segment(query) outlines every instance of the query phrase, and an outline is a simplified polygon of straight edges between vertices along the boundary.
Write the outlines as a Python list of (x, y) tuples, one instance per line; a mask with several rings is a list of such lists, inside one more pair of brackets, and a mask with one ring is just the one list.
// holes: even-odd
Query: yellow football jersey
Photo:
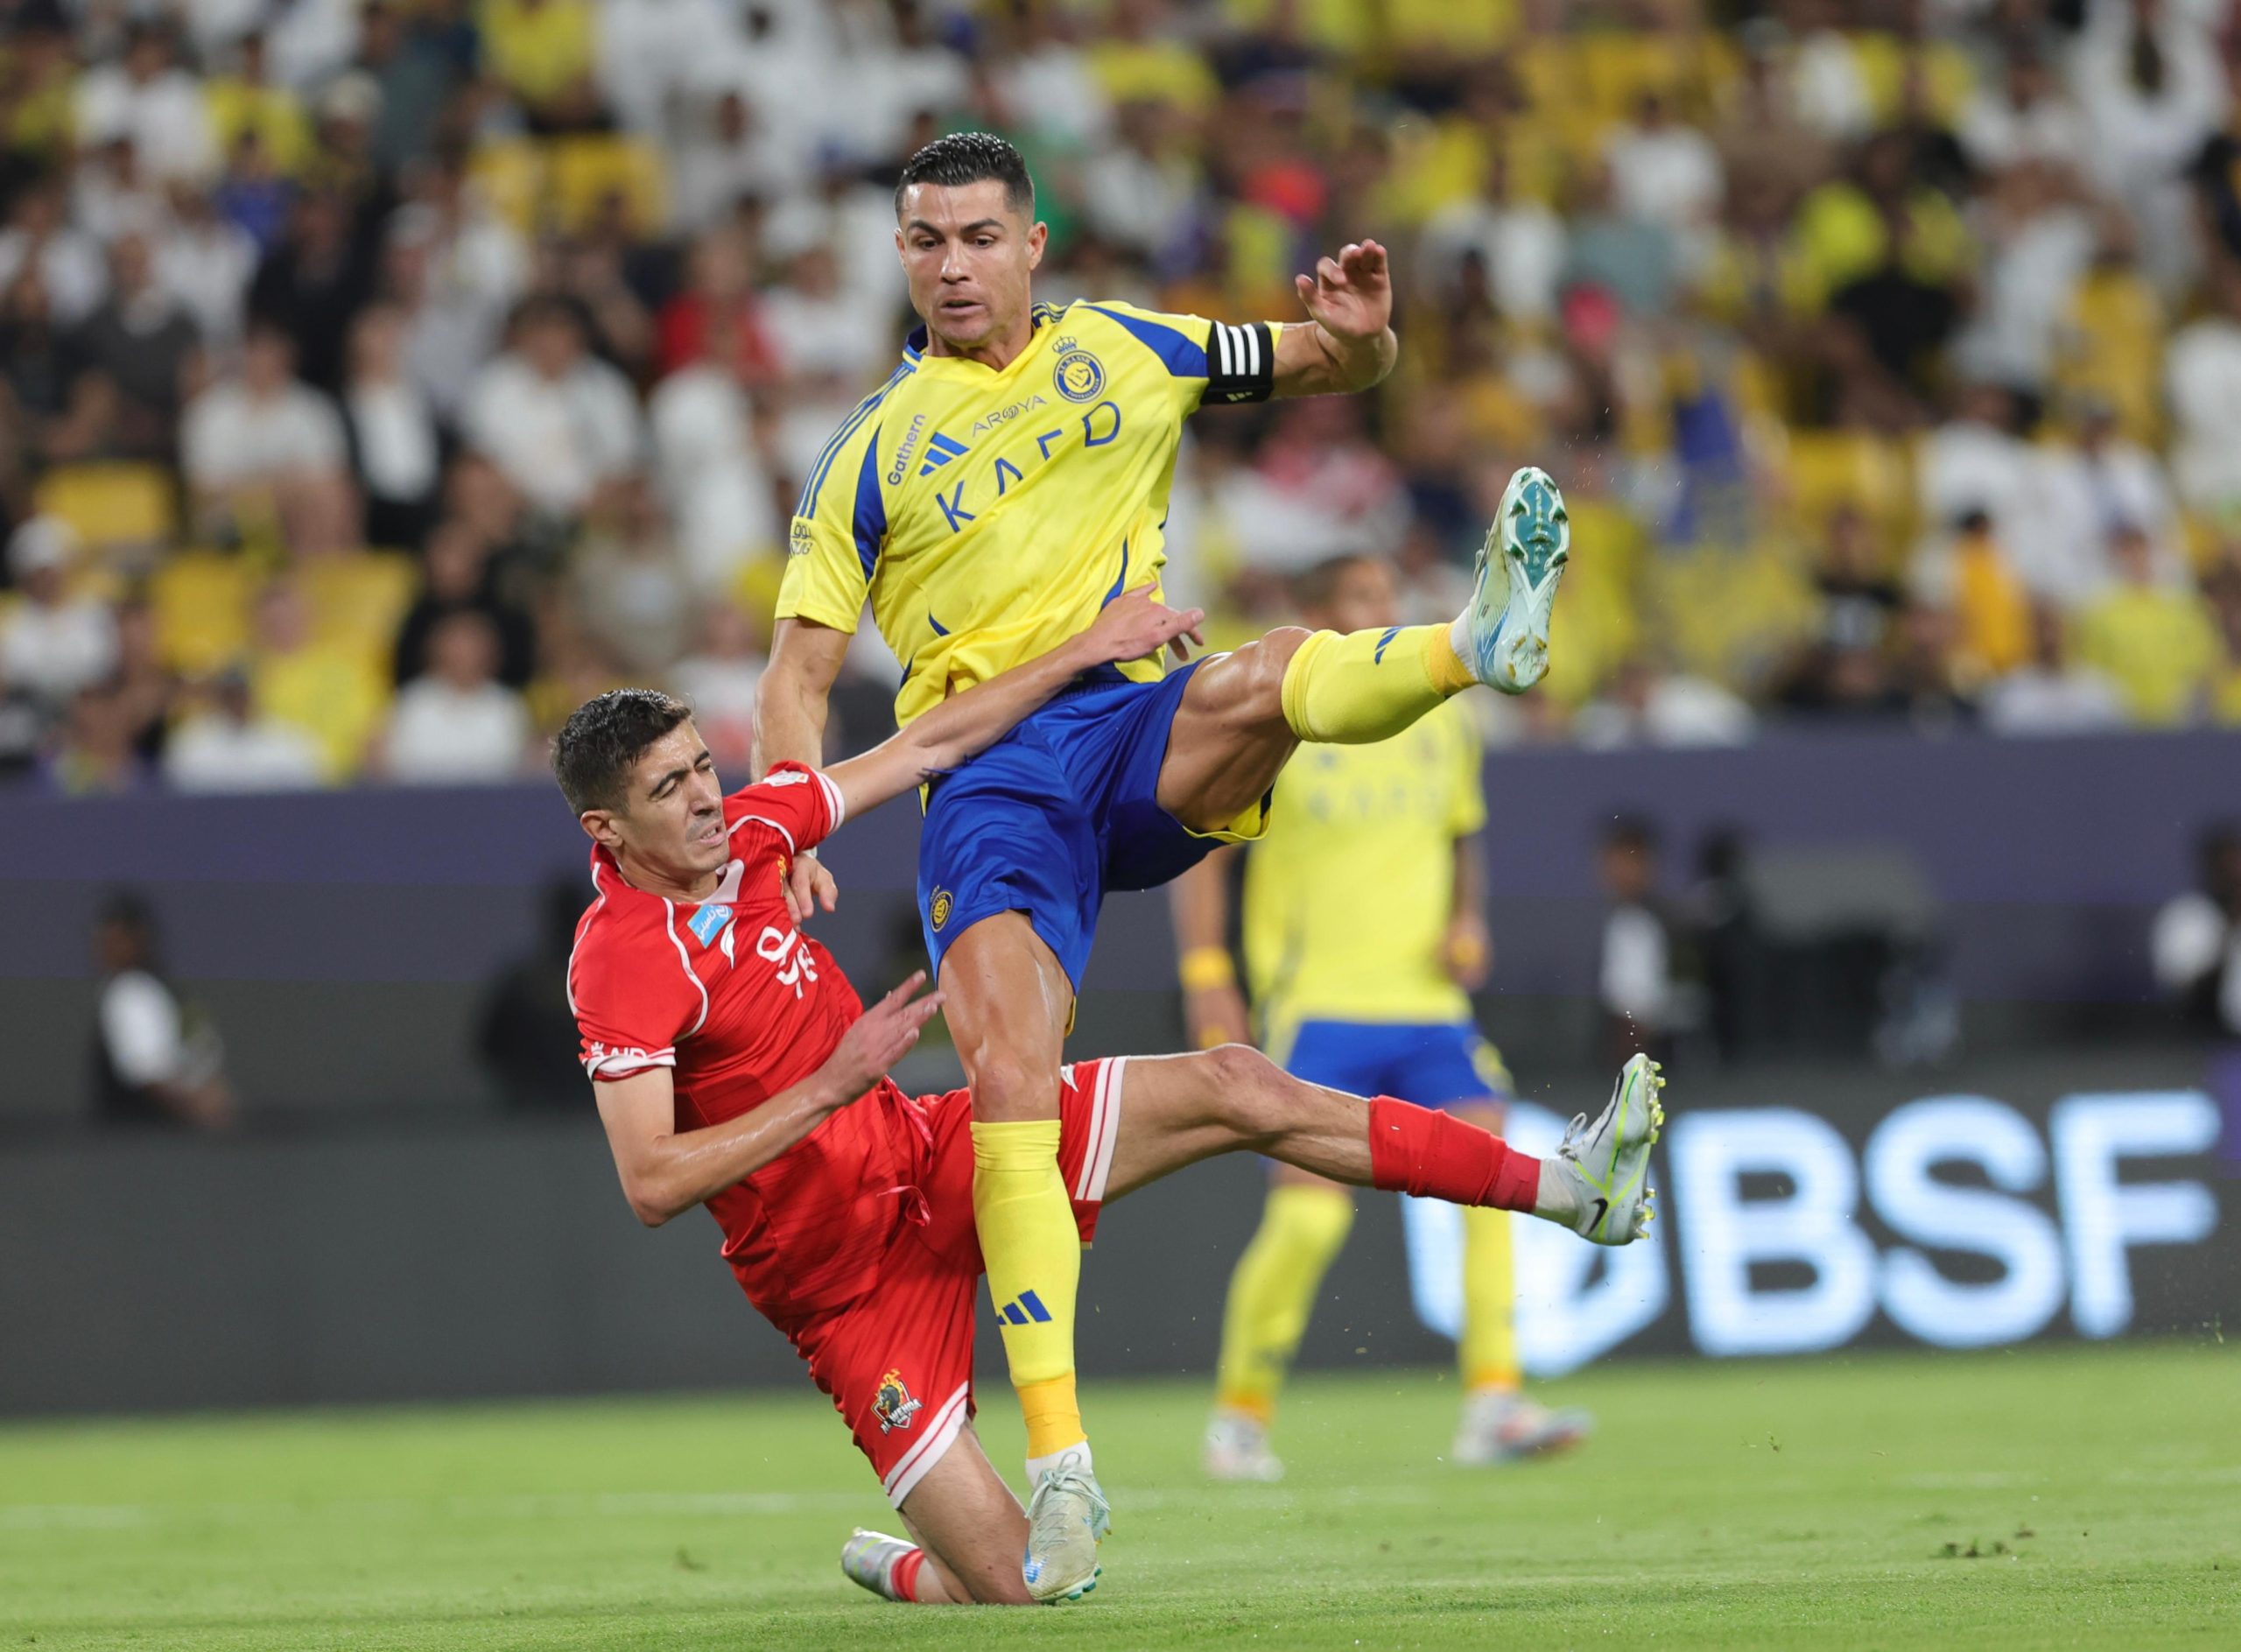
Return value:
[[(924, 355), (924, 329), (915, 332), (895, 373), (841, 425), (810, 475), (790, 527), (788, 565), (775, 613), (854, 632), (868, 595), (875, 622), (905, 668), (896, 713), (903, 724), (945, 698), (1040, 655), (1086, 629), (1104, 603), (1126, 588), (1156, 580), (1164, 561), (1163, 533), (1182, 421), (1203, 402), (1262, 400), (1272, 391), (1278, 325), (1231, 326), (1104, 301), (1036, 306), (1031, 341), (1001, 372), (966, 359)], [(1155, 659), (1121, 667), (1131, 678), (1156, 681), (1164, 668)]]
[(1289, 1029), (1308, 1019), (1401, 1023), (1446, 1021), (1468, 1016), (1469, 998), (1443, 967), (1442, 943), (1453, 907), (1453, 842), (1484, 826), (1479, 736), (1466, 706), (1451, 700), (1392, 739), (1367, 745), (1304, 745), (1296, 753), (1276, 781), (1268, 835), (1248, 851), (1241, 924), (1248, 985), (1272, 1048), (1289, 1039)]

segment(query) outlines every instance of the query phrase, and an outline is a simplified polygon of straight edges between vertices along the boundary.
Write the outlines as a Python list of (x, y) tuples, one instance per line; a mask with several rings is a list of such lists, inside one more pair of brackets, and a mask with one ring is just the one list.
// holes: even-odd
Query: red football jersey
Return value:
[[(629, 886), (605, 847), (594, 847), (590, 864), (598, 898), (580, 923), (567, 977), (586, 1070), (594, 1081), (620, 1079), (658, 1065), (673, 1068), (677, 1130), (686, 1130), (736, 1118), (817, 1070), (861, 1012), (861, 1002), (825, 947), (799, 932), (786, 910), (782, 882), (792, 854), (812, 847), (839, 825), (844, 807), (837, 787), (816, 770), (789, 763), (724, 800), (733, 852), (713, 895), (699, 903), (671, 900)], [(805, 1314), (840, 1306), (866, 1290), (889, 1232), (908, 1203), (912, 1104), (885, 1079), (771, 1163), (707, 1202), (727, 1236), (722, 1253), (758, 1307), (782, 1325)]]

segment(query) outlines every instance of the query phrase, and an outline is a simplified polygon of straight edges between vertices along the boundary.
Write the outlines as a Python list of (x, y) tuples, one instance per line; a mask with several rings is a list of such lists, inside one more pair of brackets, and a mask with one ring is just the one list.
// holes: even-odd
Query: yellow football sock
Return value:
[(1261, 1224), (1233, 1271), (1227, 1297), (1218, 1371), (1217, 1404), (1267, 1421), (1273, 1412), (1276, 1395), (1310, 1317), (1317, 1288), (1348, 1234), (1355, 1214), (1352, 1197), (1343, 1188), (1283, 1184), (1269, 1190)]
[(1080, 1265), (1080, 1238), (1057, 1160), (1061, 1127), (1056, 1119), (972, 1123), (974, 1169), (973, 1196), (977, 1232), (1014, 1387), (1019, 1391), (1028, 1430), (1027, 1453), (1031, 1458), (1045, 1457), (1085, 1439), (1075, 1397), (1074, 1333)]
[(1311, 635), (1289, 660), (1281, 690), (1281, 704), (1287, 724), (1302, 740), (1333, 743), (1370, 743), (1394, 736), (1474, 680), (1451, 646), (1448, 624), (1437, 624), (1347, 633), (1320, 631)]
[(1464, 1209), (1464, 1325), (1459, 1345), (1460, 1370), (1466, 1390), (1515, 1389), (1521, 1381), (1515, 1324), (1515, 1285), (1511, 1213), (1501, 1209), (1473, 1207)]

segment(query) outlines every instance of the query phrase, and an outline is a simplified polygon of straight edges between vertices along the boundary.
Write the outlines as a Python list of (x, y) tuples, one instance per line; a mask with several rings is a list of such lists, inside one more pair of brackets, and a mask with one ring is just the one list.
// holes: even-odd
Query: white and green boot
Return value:
[(1469, 607), (1453, 623), (1450, 639), (1457, 653), (1480, 682), (1507, 694), (1521, 694), (1539, 681), (1549, 667), (1552, 606), (1570, 556), (1570, 520), (1561, 491), (1545, 471), (1528, 466), (1513, 474), (1476, 559), (1474, 588)]
[(1093, 1591), (1102, 1571), (1096, 1558), (1098, 1546), (1111, 1530), (1110, 1507), (1091, 1469), (1077, 1452), (1061, 1453), (1057, 1465), (1042, 1472), (1027, 1509), (1029, 1531), (1022, 1576), (1029, 1595), (1039, 1603), (1055, 1605), (1080, 1599)]
[(1661, 1096), (1664, 1083), (1660, 1065), (1640, 1053), (1623, 1066), (1608, 1105), (1591, 1124), (1583, 1112), (1573, 1119), (1554, 1158), (1545, 1162), (1568, 1177), (1574, 1202), (1565, 1224), (1594, 1243), (1616, 1247), (1629, 1243), (1645, 1234), (1654, 1214), (1654, 1190), (1646, 1183), (1651, 1150), (1665, 1121)]

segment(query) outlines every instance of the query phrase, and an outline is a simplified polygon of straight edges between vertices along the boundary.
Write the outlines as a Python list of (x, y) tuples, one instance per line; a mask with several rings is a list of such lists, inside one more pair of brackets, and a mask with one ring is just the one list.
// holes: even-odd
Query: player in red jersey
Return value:
[[(790, 865), (841, 824), (985, 748), (1086, 668), (1156, 652), (1197, 623), (1137, 591), (1112, 602), (1083, 636), (931, 709), (879, 748), (822, 771), (790, 763), (727, 797), (685, 705), (650, 690), (617, 690), (580, 706), (555, 742), (555, 775), (589, 836), (597, 898), (580, 925), (567, 982), (587, 1071), (629, 1203), (651, 1226), (705, 1203), (724, 1231), (723, 1254), (753, 1304), (790, 1339), (869, 1459), (913, 1540), (858, 1532), (843, 1551), (847, 1575), (890, 1599), (1023, 1603), (1039, 1598), (1022, 1565), (1029, 1519), (971, 1432), (973, 1319), (981, 1262), (973, 1220), (970, 1092), (911, 1099), (885, 1076), (943, 1002), (917, 974), (866, 1011), (825, 946), (798, 932), (783, 889)], [(1191, 1055), (1078, 1062), (1063, 1070), (1059, 1163), (1085, 1243), (1104, 1202), (1216, 1152), (1253, 1149), (1337, 1180), (1533, 1213), (1619, 1244), (1637, 1237), (1649, 1218), (1647, 1157), (1661, 1120), (1654, 1072), (1637, 1058), (1594, 1127), (1578, 1120), (1557, 1157), (1535, 1161), (1463, 1121), (1383, 1097), (1366, 1101), (1296, 1080), (1249, 1047), (1232, 1046)], [(1043, 1309), (1029, 1291), (998, 1311), (1031, 1319)]]

